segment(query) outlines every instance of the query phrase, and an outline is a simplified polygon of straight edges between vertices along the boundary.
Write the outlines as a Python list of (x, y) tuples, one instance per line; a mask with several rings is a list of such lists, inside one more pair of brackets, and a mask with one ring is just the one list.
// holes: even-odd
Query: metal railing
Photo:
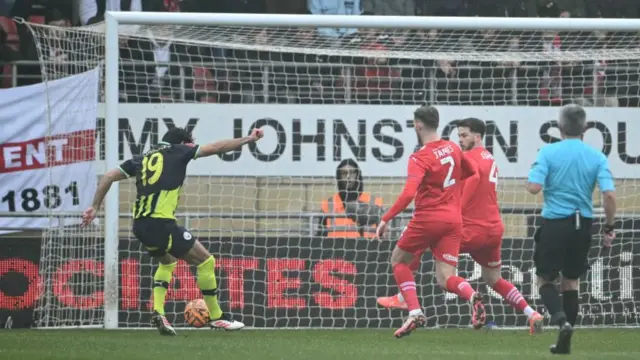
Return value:
[[(294, 228), (275, 228), (258, 231), (254, 229), (236, 230), (240, 232), (250, 232), (262, 234), (296, 234), (302, 236), (315, 236), (320, 229), (318, 226), (320, 219), (329, 217), (338, 218), (349, 217), (343, 213), (335, 214), (328, 214), (320, 212), (237, 212), (232, 213), (218, 212), (182, 212), (175, 215), (178, 222), (197, 234), (198, 230), (191, 227), (192, 221), (203, 219), (263, 220), (275, 219), (280, 220), (291, 220), (300, 221), (301, 226)], [(75, 212), (55, 212), (50, 214), (38, 212), (26, 213), (0, 212), (0, 218), (46, 218), (55, 219), (58, 225), (56, 228), (40, 229), (29, 227), (0, 227), (0, 231), (22, 231), (29, 230), (52, 231), (60, 236), (67, 234), (70, 227), (77, 227), (82, 214)], [(502, 215), (518, 215), (527, 216), (540, 214), (541, 207), (537, 206), (503, 207), (501, 209)], [(398, 215), (392, 222), (390, 236), (397, 237), (404, 226), (412, 216), (412, 209), (408, 209)], [(622, 213), (616, 215), (616, 218), (640, 218), (640, 214)], [(593, 216), (599, 218), (604, 216), (604, 209), (595, 207)], [(129, 212), (119, 212), (119, 218), (131, 220), (133, 215)], [(343, 230), (354, 231), (354, 228), (333, 228), (337, 231)], [(102, 218), (104, 214), (99, 214), (98, 218)], [(100, 227), (94, 227), (95, 230), (100, 230)]]
[[(537, 84), (532, 85), (549, 66), (525, 63), (515, 67), (497, 65), (488, 68), (470, 65), (457, 65), (456, 70), (464, 72), (483, 71), (491, 77), (473, 76), (444, 77), (439, 75), (437, 66), (426, 67), (413, 64), (394, 65), (389, 68), (412, 72), (413, 76), (395, 77), (379, 77), (378, 79), (391, 85), (386, 89), (359, 88), (356, 82), (374, 78), (356, 75), (359, 65), (322, 63), (270, 62), (235, 60), (188, 64), (180, 62), (121, 61), (123, 92), (127, 93), (127, 85), (135, 92), (139, 90), (151, 95), (161, 96), (163, 89), (170, 89), (175, 102), (189, 101), (193, 94), (210, 92), (243, 97), (239, 102), (285, 102), (305, 98), (329, 99), (341, 103), (353, 103), (363, 100), (358, 93), (375, 100), (382, 94), (386, 96), (383, 100), (409, 103), (427, 101), (434, 103), (492, 101), (484, 99), (494, 97), (505, 104), (516, 105), (539, 99)], [(607, 68), (596, 62), (580, 65), (580, 75), (574, 75), (576, 87), (592, 87), (592, 97), (600, 96), (600, 89), (614, 89), (617, 85), (629, 87), (619, 76), (606, 77), (604, 84), (600, 82), (600, 70), (613, 71), (614, 75), (624, 73), (634, 77), (640, 74), (640, 68), (636, 66), (618, 65)], [(40, 80), (40, 74), (24, 74), (19, 68), (27, 66), (55, 66), (61, 63), (23, 60), (10, 63), (0, 63), (0, 67), (8, 65), (9, 73), (0, 74), (0, 83), (8, 77), (12, 86), (18, 86), (22, 79), (33, 83)], [(203, 80), (193, 76), (190, 71), (194, 67), (213, 69), (219, 74), (212, 80), (218, 84), (228, 84), (229, 89), (201, 90), (194, 88), (193, 82)], [(137, 71), (146, 72), (148, 66), (166, 66), (172, 70), (163, 79), (172, 85), (155, 87), (151, 84), (141, 82), (143, 77), (146, 81), (154, 77), (127, 76), (126, 72), (136, 72), (135, 67), (143, 68)], [(75, 68), (95, 66), (100, 62), (70, 62), (62, 64)], [(488, 82), (494, 87), (479, 89)], [(504, 73), (492, 77), (494, 71), (500, 71)], [(420, 72), (425, 76), (415, 76), (414, 71)], [(450, 85), (454, 85), (455, 89), (446, 89)], [(331, 94), (327, 96), (327, 89), (331, 89)], [(572, 80), (573, 75), (564, 75)], [(639, 93), (627, 95), (637, 97)], [(314, 82), (321, 86), (313, 86)], [(335, 82), (339, 79), (340, 86)]]

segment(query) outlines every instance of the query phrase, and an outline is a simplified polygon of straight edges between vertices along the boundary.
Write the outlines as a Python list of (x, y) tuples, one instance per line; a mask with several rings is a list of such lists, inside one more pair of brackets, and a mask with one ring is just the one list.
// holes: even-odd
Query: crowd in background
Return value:
[[(556, 61), (517, 62), (428, 59), (428, 50), (438, 44), (439, 51), (525, 51), (548, 52), (589, 48), (626, 47), (640, 45), (638, 33), (585, 32), (568, 34), (543, 32), (538, 34), (492, 31), (470, 33), (429, 30), (421, 31), (380, 31), (369, 29), (324, 28), (320, 29), (275, 29), (239, 32), (231, 37), (233, 42), (257, 45), (255, 52), (218, 46), (192, 45), (153, 38), (121, 40), (121, 100), (127, 102), (234, 102), (402, 104), (430, 102), (463, 105), (559, 105), (568, 101), (581, 101), (587, 105), (610, 106), (639, 106), (640, 59), (620, 61), (596, 58), (585, 61), (561, 63)], [(558, 17), (587, 17), (636, 18), (640, 10), (640, 1), (626, 0), (209, 0), (0, 0), (0, 86), (28, 85), (42, 80), (41, 67), (34, 63), (16, 66), (10, 63), (39, 60), (39, 55), (32, 34), (26, 26), (13, 22), (10, 17), (21, 17), (33, 22), (66, 27), (96, 24), (103, 21), (105, 10), (141, 11), (314, 14), (371, 15)], [(46, 55), (49, 60), (61, 62), (80, 62), (84, 51), (71, 41), (56, 41)], [(340, 49), (362, 50), (386, 52), (405, 51), (411, 47), (424, 54), (413, 57), (361, 57), (340, 53)], [(274, 52), (271, 45), (291, 45), (295, 48), (333, 49), (319, 52)], [(216, 30), (211, 28), (211, 39), (215, 42)]]

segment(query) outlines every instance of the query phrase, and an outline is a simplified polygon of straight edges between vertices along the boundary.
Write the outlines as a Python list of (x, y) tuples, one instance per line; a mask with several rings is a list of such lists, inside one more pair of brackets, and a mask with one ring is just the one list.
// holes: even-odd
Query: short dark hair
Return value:
[(168, 130), (162, 138), (162, 141), (171, 144), (177, 144), (188, 143), (193, 142), (193, 138), (190, 132), (183, 128), (175, 127)]
[(439, 112), (435, 107), (431, 106), (423, 106), (419, 108), (414, 112), (414, 118), (418, 120), (428, 128), (436, 130), (439, 125)]
[(560, 113), (559, 119), (558, 123), (561, 133), (567, 136), (579, 136), (583, 134), (585, 130), (586, 126), (586, 113), (583, 107), (579, 105), (575, 104), (571, 104), (563, 107)]
[(476, 118), (470, 117), (458, 121), (456, 125), (459, 127), (469, 127), (470, 131), (475, 133), (480, 134), (481, 138), (483, 138), (486, 132), (486, 126), (483, 120)]

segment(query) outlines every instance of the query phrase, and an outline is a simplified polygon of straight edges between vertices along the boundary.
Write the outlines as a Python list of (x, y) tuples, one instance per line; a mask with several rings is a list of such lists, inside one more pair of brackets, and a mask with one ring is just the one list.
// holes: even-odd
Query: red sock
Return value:
[(421, 258), (423, 254), (423, 252), (419, 252), (414, 254), (412, 262), (409, 264), (409, 268), (414, 274), (419, 270), (421, 263)]
[(398, 284), (401, 293), (408, 307), (409, 311), (413, 310), (420, 309), (419, 302), (417, 296), (415, 279), (408, 265), (406, 264), (397, 264), (393, 266), (393, 273), (397, 284)]
[(446, 290), (457, 295), (464, 300), (469, 301), (472, 297), (474, 295), (475, 291), (467, 281), (462, 278), (458, 276), (450, 276), (446, 282)]
[(515, 286), (509, 282), (503, 279), (499, 279), (492, 288), (499, 294), (510, 304), (519, 311), (523, 311), (528, 306), (527, 302)]

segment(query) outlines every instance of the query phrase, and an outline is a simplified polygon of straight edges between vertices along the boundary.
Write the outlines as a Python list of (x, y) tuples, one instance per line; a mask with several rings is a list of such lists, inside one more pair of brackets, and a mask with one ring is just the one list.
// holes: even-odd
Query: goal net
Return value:
[[(591, 268), (581, 285), (580, 326), (636, 326), (640, 299), (639, 212), (640, 145), (627, 139), (639, 132), (640, 37), (635, 32), (471, 30), (332, 28), (160, 25), (120, 25), (118, 135), (121, 160), (146, 151), (175, 125), (189, 129), (199, 144), (244, 135), (257, 126), (265, 129), (265, 138), (256, 145), (211, 158), (197, 160), (190, 168), (176, 217), (216, 256), (223, 309), (237, 314), (247, 325), (257, 327), (355, 327), (386, 328), (399, 325), (404, 313), (377, 308), (376, 298), (397, 293), (388, 259), (395, 242), (411, 215), (410, 208), (393, 222), (391, 234), (381, 243), (367, 240), (381, 211), (391, 206), (404, 185), (408, 157), (418, 146), (412, 123), (412, 112), (422, 104), (436, 105), (441, 113), (441, 136), (457, 141), (456, 119), (475, 116), (488, 122), (485, 146), (493, 152), (499, 168), (498, 192), (506, 231), (503, 243), (503, 276), (516, 285), (534, 308), (543, 311), (535, 280), (532, 235), (540, 220), (541, 197), (527, 194), (523, 185), (540, 146), (559, 140), (556, 105), (574, 102), (586, 105), (590, 124), (584, 140), (606, 153), (617, 183), (619, 237), (610, 251), (600, 249), (601, 213), (598, 209), (590, 260)], [(69, 295), (86, 301), (65, 304), (46, 287), (37, 312), (54, 320), (42, 326), (102, 324), (102, 288), (96, 285), (91, 269), (64, 266), (77, 259), (101, 262), (101, 251), (74, 240), (75, 232), (65, 232), (65, 242), (42, 253), (40, 272), (45, 277), (65, 271), (81, 280), (88, 276), (93, 281), (75, 283)], [(136, 195), (133, 181), (120, 184), (118, 327), (128, 328), (149, 327), (154, 264), (131, 234), (130, 206)], [(466, 327), (471, 323), (467, 304), (436, 287), (431, 256), (426, 254), (417, 276), (420, 297), (431, 327)], [(67, 54), (64, 64), (98, 63), (103, 60), (103, 24), (90, 27), (56, 29)], [(458, 272), (489, 297), (487, 313), (498, 326), (524, 326), (527, 321), (481, 281), (479, 266), (462, 254)], [(192, 268), (181, 262), (174, 274), (166, 305), (169, 321), (185, 327), (182, 312), (187, 301), (200, 297)], [(44, 66), (55, 59), (52, 51), (39, 52), (47, 79), (70, 75), (72, 66)], [(46, 26), (29, 24), (39, 44), (51, 44)], [(600, 193), (594, 192), (595, 207), (601, 206)], [(101, 112), (98, 128), (105, 123)]]

